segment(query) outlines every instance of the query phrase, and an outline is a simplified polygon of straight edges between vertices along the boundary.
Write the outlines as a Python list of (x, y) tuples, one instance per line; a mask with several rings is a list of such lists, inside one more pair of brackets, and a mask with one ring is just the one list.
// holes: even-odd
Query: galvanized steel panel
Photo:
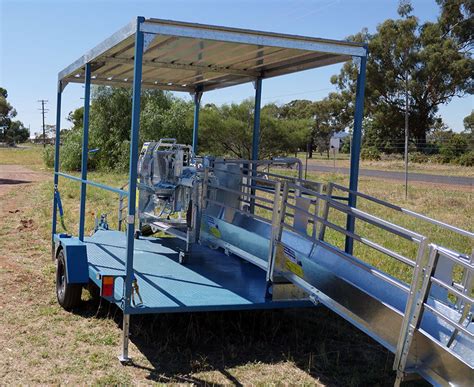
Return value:
[[(173, 90), (194, 92), (198, 87), (205, 91), (248, 82), (260, 77), (265, 78), (281, 75), (349, 60), (354, 56), (366, 56), (366, 49), (360, 44), (348, 42), (223, 27), (154, 19), (147, 19), (139, 29), (147, 35), (147, 46), (144, 53), (142, 83), (142, 88), (159, 88)], [(131, 86), (133, 81), (134, 37), (136, 30), (136, 20), (126, 26), (81, 57), (59, 73), (59, 79), (66, 83), (72, 82), (83, 83), (85, 63), (92, 63), (92, 83), (116, 86)]]

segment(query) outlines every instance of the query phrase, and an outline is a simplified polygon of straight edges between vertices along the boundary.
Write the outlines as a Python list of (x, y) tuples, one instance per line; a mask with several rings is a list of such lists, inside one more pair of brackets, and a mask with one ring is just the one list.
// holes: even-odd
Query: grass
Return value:
[(26, 144), (21, 146), (13, 148), (0, 148), (0, 165), (11, 165), (15, 164), (19, 165), (23, 165), (35, 170), (42, 170), (46, 169), (43, 165), (42, 156), (42, 152), (43, 148), (41, 145), (31, 144)]
[[(277, 384), (384, 385), (393, 383), (392, 355), (348, 323), (324, 308), (305, 310), (209, 313), (193, 313), (181, 315), (133, 316), (131, 327), (132, 341), (131, 352), (137, 365), (123, 368), (116, 360), (121, 334), (121, 311), (103, 302), (100, 306), (84, 291), (83, 306), (74, 313), (66, 313), (56, 303), (54, 287), (54, 266), (50, 258), (50, 220), (52, 187), (49, 181), (23, 186), (7, 193), (1, 199), (4, 204), (0, 228), (0, 345), (5, 351), (0, 360), (0, 380), (6, 384), (34, 383), (115, 384), (166, 382), (205, 384)], [(404, 198), (403, 187), (400, 183), (361, 178), (359, 190), (463, 228), (472, 228), (473, 192), (464, 188), (431, 186), (412, 183), (408, 202)], [(429, 235), (439, 243), (468, 252), (472, 246), (466, 241), (449, 234), (387, 212), (361, 200), (360, 207)], [(89, 187), (86, 223), (87, 233), (93, 229), (95, 214), (108, 213), (111, 227), (116, 227), (117, 194)], [(60, 190), (66, 215), (65, 220), (68, 231), (77, 235), (80, 190), (77, 183), (61, 178)], [(27, 152), (1, 149), (0, 164), (7, 158), (11, 164), (21, 164), (38, 169), (42, 168), (38, 149)], [(126, 180), (126, 174), (91, 172), (89, 179), (120, 187)], [(371, 239), (383, 242), (408, 254), (414, 252), (408, 247), (388, 238), (369, 227), (357, 230), (370, 234)], [(389, 266), (377, 255), (367, 255), (362, 258), (401, 278), (408, 278), (410, 274), (395, 266)], [(311, 175), (311, 179), (347, 183), (347, 178), (340, 175)], [(343, 218), (334, 213), (334, 222), (343, 222)]]

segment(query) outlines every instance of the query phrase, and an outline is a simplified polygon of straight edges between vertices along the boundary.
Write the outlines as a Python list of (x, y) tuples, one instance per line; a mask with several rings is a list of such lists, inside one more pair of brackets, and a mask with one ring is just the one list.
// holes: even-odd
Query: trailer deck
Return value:
[[(266, 290), (266, 271), (233, 255), (227, 255), (221, 251), (198, 245), (194, 246), (192, 255), (185, 265), (179, 263), (179, 252), (182, 248), (183, 242), (176, 238), (161, 238), (141, 237), (135, 244), (134, 274), (138, 282), (143, 305), (133, 308), (133, 314), (144, 313), (164, 313), (227, 310), (262, 309), (297, 307), (306, 307), (314, 305), (308, 300), (273, 301), (265, 298)], [(126, 234), (122, 232), (102, 230), (85, 239), (89, 264), (89, 276), (100, 286), (99, 276), (125, 276), (126, 242)], [(123, 280), (117, 279), (115, 287), (115, 296), (117, 305), (122, 308)]]

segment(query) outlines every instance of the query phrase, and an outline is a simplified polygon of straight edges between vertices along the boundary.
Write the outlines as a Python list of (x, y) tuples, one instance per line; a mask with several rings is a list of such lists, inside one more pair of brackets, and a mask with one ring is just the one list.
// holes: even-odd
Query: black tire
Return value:
[(142, 225), (140, 231), (141, 235), (146, 236), (150, 236), (154, 234), (154, 233), (150, 225)]
[(100, 289), (91, 279), (87, 285), (87, 289), (89, 292), (91, 299), (92, 302), (95, 303), (99, 304), (101, 300), (100, 291)]
[(61, 249), (58, 254), (57, 258), (56, 273), (56, 291), (58, 303), (66, 310), (70, 310), (76, 307), (80, 304), (81, 300), (82, 288), (82, 284), (68, 284), (66, 277), (66, 267), (65, 260), (64, 251), (65, 250)]

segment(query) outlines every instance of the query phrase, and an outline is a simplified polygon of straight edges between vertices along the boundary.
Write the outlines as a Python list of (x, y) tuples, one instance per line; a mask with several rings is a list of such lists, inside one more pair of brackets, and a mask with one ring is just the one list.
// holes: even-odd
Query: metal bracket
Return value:
[(203, 92), (204, 91), (198, 90), (197, 90), (193, 92), (190, 92), (190, 96), (192, 96), (195, 103), (198, 102), (196, 103), (200, 104), (202, 98)]
[(134, 224), (135, 222), (135, 215), (130, 215), (131, 214), (127, 215), (127, 216), (126, 220), (128, 224)]
[(144, 39), (143, 48), (145, 53), (153, 41), (156, 37), (157, 35), (150, 33), (144, 33)]
[(352, 59), (352, 61), (357, 68), (358, 73), (360, 73), (361, 61), (361, 57), (357, 56), (353, 56)]

